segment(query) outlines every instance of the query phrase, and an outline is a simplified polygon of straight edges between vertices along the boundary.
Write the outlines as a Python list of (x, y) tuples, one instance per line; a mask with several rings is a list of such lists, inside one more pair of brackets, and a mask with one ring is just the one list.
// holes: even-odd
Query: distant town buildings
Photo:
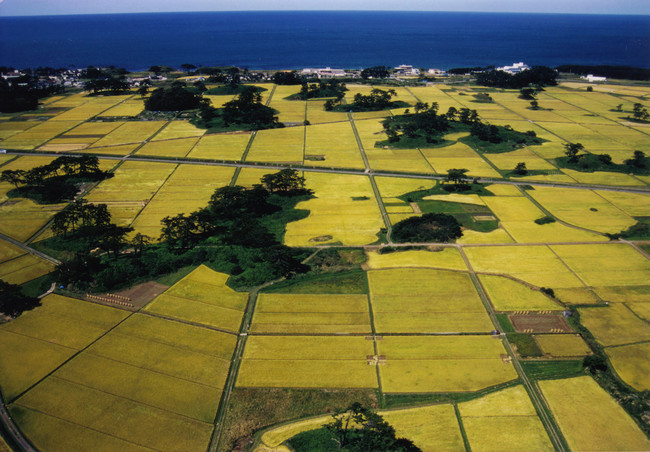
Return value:
[(328, 67), (324, 68), (304, 68), (301, 72), (302, 75), (309, 76), (315, 76), (319, 78), (326, 78), (353, 77), (358, 74), (358, 71), (349, 72), (343, 69), (335, 69)]
[(496, 68), (496, 70), (506, 72), (510, 74), (515, 74), (530, 69), (530, 67), (526, 65), (526, 64), (522, 62), (517, 62), (519, 63), (513, 63), (513, 65), (500, 67)]

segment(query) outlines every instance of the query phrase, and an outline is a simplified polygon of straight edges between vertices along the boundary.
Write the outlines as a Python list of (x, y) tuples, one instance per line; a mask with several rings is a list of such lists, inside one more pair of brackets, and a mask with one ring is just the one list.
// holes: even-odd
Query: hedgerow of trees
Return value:
[(232, 284), (238, 287), (256, 286), (271, 280), (307, 271), (308, 267), (300, 262), (306, 257), (305, 251), (284, 246), (280, 242), (287, 222), (302, 218), (309, 212), (293, 210), (296, 203), (312, 195), (304, 186), (305, 179), (294, 170), (287, 169), (274, 174), (265, 176), (261, 184), (252, 187), (228, 186), (216, 189), (206, 207), (190, 213), (166, 217), (161, 221), (162, 231), (158, 243), (153, 243), (151, 238), (140, 234), (128, 239), (131, 228), (118, 226), (113, 223), (106, 205), (77, 201), (53, 217), (53, 231), (58, 235), (44, 242), (48, 248), (60, 250), (63, 262), (56, 270), (57, 281), (80, 290), (109, 290), (124, 285), (126, 281), (132, 281), (174, 271), (183, 266), (206, 263), (216, 269), (233, 275)]

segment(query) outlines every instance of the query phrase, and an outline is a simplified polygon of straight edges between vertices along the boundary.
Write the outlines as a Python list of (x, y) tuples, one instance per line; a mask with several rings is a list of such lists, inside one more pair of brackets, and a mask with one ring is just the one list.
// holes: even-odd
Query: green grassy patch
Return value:
[(593, 172), (597, 171), (616, 172), (628, 174), (646, 175), (650, 175), (650, 157), (645, 157), (639, 161), (638, 165), (629, 163), (617, 164), (612, 162), (608, 163), (603, 162), (599, 154), (581, 154), (578, 159), (574, 162), (569, 161), (569, 157), (560, 157), (555, 159), (556, 164), (561, 168), (566, 168), (582, 172)]
[(650, 217), (634, 217), (639, 222), (631, 226), (627, 229), (619, 233), (613, 234), (607, 234), (609, 238), (613, 240), (615, 239), (622, 238), (630, 240), (650, 240)]
[(194, 270), (197, 266), (191, 265), (182, 267), (175, 271), (161, 276), (155, 279), (154, 281), (160, 284), (171, 286), (175, 284), (186, 276)]
[(259, 86), (249, 85), (245, 85), (239, 84), (234, 86), (230, 85), (217, 86), (208, 90), (203, 94), (214, 95), (233, 95), (240, 94), (248, 88), (253, 88), (255, 92), (263, 92), (268, 90)]
[(338, 449), (338, 444), (334, 439), (331, 432), (325, 428), (321, 428), (319, 429), (313, 430), (300, 433), (289, 440), (288, 443), (291, 449), (297, 452), (328, 452)]
[(498, 320), (501, 331), (507, 333), (513, 333), (516, 331), (515, 330), (510, 321), (507, 314), (496, 314), (497, 320)]
[(46, 292), (50, 288), (53, 281), (53, 276), (49, 274), (35, 279), (25, 283), (21, 286), (23, 294), (30, 297), (37, 297)]
[(431, 393), (427, 394), (385, 394), (384, 397), (385, 406), (381, 408), (391, 409), (408, 407), (420, 405), (447, 403), (460, 403), (482, 397), (488, 394), (502, 390), (519, 384), (519, 379), (510, 381), (474, 392)]
[(365, 406), (378, 407), (377, 394), (374, 390), (343, 390), (329, 389), (325, 390), (309, 389), (273, 389), (235, 388), (232, 393), (227, 413), (224, 420), (222, 437), (219, 446), (219, 450), (224, 452), (234, 450), (249, 443), (256, 431), (279, 423), (311, 416), (324, 414), (339, 409), (344, 409), (356, 400)]
[(275, 293), (297, 293), (328, 294), (367, 294), (369, 290), (366, 272), (360, 269), (355, 271), (302, 275), (270, 286), (263, 289), (262, 292)]
[(534, 380), (568, 378), (580, 375), (584, 373), (582, 364), (582, 360), (556, 360), (552, 361), (523, 361), (520, 363), (528, 377)]
[(539, 357), (543, 356), (543, 352), (535, 341), (532, 335), (521, 333), (508, 333), (507, 336), (508, 339), (512, 345), (516, 346), (517, 352), (522, 358), (535, 357)]
[(455, 217), (463, 227), (481, 232), (489, 232), (498, 228), (498, 219), (493, 220), (479, 221), (475, 220), (477, 216), (494, 216), (493, 212), (486, 206), (437, 200), (423, 200), (418, 202), (422, 213), (445, 213)]

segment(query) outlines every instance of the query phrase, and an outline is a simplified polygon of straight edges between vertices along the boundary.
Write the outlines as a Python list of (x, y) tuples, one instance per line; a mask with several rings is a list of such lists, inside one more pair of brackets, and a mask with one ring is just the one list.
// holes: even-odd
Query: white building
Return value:
[(517, 62), (519, 63), (513, 63), (513, 65), (509, 66), (505, 66), (496, 68), (496, 70), (506, 72), (510, 74), (514, 74), (517, 73), (530, 69), (526, 64), (522, 62)]
[(411, 76), (417, 76), (420, 74), (420, 70), (416, 68), (415, 68), (411, 65), (401, 65), (394, 68), (395, 72), (396, 75)]
[(584, 79), (590, 82), (603, 82), (607, 81), (607, 77), (597, 76), (592, 75), (594, 74), (590, 74), (586, 76), (582, 76), (581, 79)]
[(427, 75), (440, 76), (446, 75), (446, 71), (440, 69), (434, 68), (432, 68), (427, 71)]
[(301, 72), (302, 75), (309, 75), (313, 76), (314, 75), (320, 78), (328, 78), (347, 77), (348, 75), (344, 69), (333, 69), (329, 67), (324, 68), (304, 68)]

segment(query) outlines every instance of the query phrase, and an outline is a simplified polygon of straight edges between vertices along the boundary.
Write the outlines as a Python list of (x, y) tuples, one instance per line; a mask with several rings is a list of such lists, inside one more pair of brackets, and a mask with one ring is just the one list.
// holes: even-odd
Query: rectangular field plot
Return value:
[(562, 310), (563, 306), (557, 303), (539, 291), (527, 286), (521, 282), (501, 276), (489, 275), (480, 275), (479, 278), (489, 297), (492, 304), (496, 311), (501, 311), (556, 310)]
[(137, 231), (155, 238), (159, 237), (161, 230), (161, 221), (164, 217), (176, 215), (180, 213), (188, 214), (206, 206), (212, 195), (217, 188), (228, 185), (234, 172), (233, 168), (193, 165), (180, 165), (173, 173), (137, 217), (132, 225)]
[(180, 138), (199, 137), (205, 134), (206, 130), (198, 128), (188, 121), (182, 120), (175, 120), (167, 124), (163, 129), (158, 132), (154, 138), (155, 141), (162, 140), (166, 140)]
[(348, 121), (339, 123), (311, 126), (306, 128), (305, 155), (305, 164), (319, 166), (351, 168), (364, 168), (363, 161), (352, 129)]
[(202, 265), (195, 270), (150, 303), (145, 309), (147, 311), (235, 332), (239, 330), (241, 321), (248, 297), (248, 293), (237, 293), (225, 285), (228, 275), (212, 271), (207, 267)]
[(225, 160), (240, 160), (250, 140), (251, 133), (239, 133), (235, 134), (222, 134), (206, 135), (202, 137), (188, 155), (188, 158)]
[(554, 449), (535, 410), (525, 389), (521, 386), (514, 386), (458, 405), (464, 428), (473, 451), (518, 451), (523, 450), (550, 451)]
[[(213, 425), (115, 395), (55, 377), (50, 377), (17, 401), (10, 408), (11, 412), (19, 412), (18, 416), (30, 425), (30, 412), (36, 411), (91, 430), (142, 446), (159, 450), (180, 451), (205, 449), (209, 441)], [(53, 437), (67, 436), (70, 432), (64, 425), (62, 430), (52, 433)], [(103, 449), (107, 447), (100, 444), (94, 445), (93, 449)], [(114, 439), (108, 444), (114, 444)]]
[(65, 204), (54, 204), (40, 205), (29, 199), (17, 198), (4, 203), (0, 207), (0, 232), (13, 238), (20, 241), (24, 241), (28, 239), (42, 228), (50, 219), (53, 216), (65, 206)]
[(307, 246), (339, 242), (345, 245), (363, 245), (377, 241), (377, 234), (384, 225), (370, 182), (366, 176), (310, 173), (306, 173), (306, 187), (313, 190), (316, 197), (299, 203), (295, 208), (310, 210), (308, 218), (289, 223), (286, 230), (285, 243), (289, 246)]
[(463, 143), (458, 142), (454, 144), (440, 148), (428, 149), (423, 149), (422, 152), (428, 161), (433, 167), (438, 174), (445, 174), (450, 168), (464, 168), (469, 170), (468, 175), (473, 176), (501, 178), (501, 175), (495, 170), (471, 148)]
[(114, 219), (119, 221), (123, 224), (130, 224), (136, 214), (151, 198), (158, 190), (177, 166), (176, 164), (127, 161), (115, 170), (113, 178), (102, 181), (97, 187), (92, 190), (86, 198), (89, 202), (100, 203), (106, 203)]
[(127, 122), (94, 144), (95, 147), (107, 146), (123, 144), (140, 143), (151, 138), (151, 137), (167, 123), (164, 121), (135, 121), (133, 122)]
[(347, 113), (343, 112), (325, 111), (324, 106), (326, 101), (322, 100), (311, 100), (307, 102), (307, 120), (312, 124), (328, 123), (340, 121), (348, 121), (348, 117)]
[(421, 450), (438, 451), (465, 451), (462, 436), (454, 408), (449, 404), (444, 404), (399, 410), (380, 412), (386, 421), (395, 428), (397, 436), (407, 438), (414, 442)]
[(650, 194), (630, 193), (611, 191), (594, 191), (599, 195), (607, 200), (630, 216), (650, 216)]
[(582, 324), (587, 327), (597, 340), (605, 346), (620, 345), (646, 341), (650, 341), (650, 325), (638, 317), (628, 308), (623, 304), (615, 303), (605, 307), (591, 308), (584, 308), (580, 310)]
[(569, 176), (580, 183), (589, 184), (609, 185), (620, 186), (645, 186), (645, 183), (631, 175), (615, 172), (595, 171), (591, 173), (587, 172), (580, 172), (564, 168), (562, 171)]
[(562, 288), (580, 288), (585, 287), (582, 283), (547, 246), (530, 246), (504, 247), (466, 247), (464, 250), (475, 271), (499, 275), (508, 275), (539, 287)]
[(22, 284), (54, 271), (56, 267), (51, 263), (33, 255), (24, 255), (19, 257), (0, 263), (0, 279), (11, 284)]
[[(597, 292), (600, 287), (611, 287), (622, 288), (629, 287), (632, 294), (638, 286), (640, 293), (648, 293), (645, 289), (649, 284), (648, 276), (650, 271), (650, 261), (631, 246), (624, 244), (609, 244), (605, 245), (557, 245), (550, 248), (589, 286), (595, 287)], [(612, 296), (612, 292), (607, 293), (606, 301), (633, 301), (625, 297), (624, 291), (618, 297)]]
[(76, 120), (85, 121), (106, 111), (117, 104), (127, 99), (129, 96), (105, 96), (103, 97), (87, 97), (86, 102), (54, 117), (51, 121)]
[(144, 98), (134, 96), (134, 97), (118, 104), (115, 106), (105, 111), (98, 115), (100, 117), (134, 117), (140, 114), (144, 109)]
[(385, 364), (380, 363), (379, 368), (383, 390), (389, 393), (453, 392), (474, 391), (515, 379), (517, 375), (511, 363), (504, 359), (506, 353), (501, 341), (488, 336), (446, 336), (392, 337), (385, 336), (383, 340), (378, 342), (379, 355), (385, 358)]
[(257, 132), (247, 157), (247, 161), (272, 162), (282, 162), (303, 163), (304, 147), (305, 127), (289, 127), (286, 128), (263, 130)]
[(79, 350), (94, 341), (112, 327), (127, 317), (128, 312), (55, 295), (50, 295), (42, 300), (42, 305), (1, 326), (0, 331), (0, 383), (6, 400), (10, 401), (15, 397), (51, 372)]
[(575, 334), (547, 334), (534, 336), (535, 341), (539, 346), (544, 354), (550, 355), (554, 357), (582, 357), (592, 353), (590, 348), (584, 341), (580, 335)]
[(22, 132), (18, 133), (3, 141), (2, 146), (9, 149), (32, 149), (80, 124), (80, 120), (70, 120), (68, 121), (49, 121), (41, 123)]
[(361, 333), (370, 334), (371, 330), (367, 295), (299, 294), (260, 294), (257, 300), (251, 331), (255, 333)]
[(417, 268), (419, 269), (371, 270), (368, 275), (375, 326), (378, 332), (387, 333), (430, 332), (472, 332), (491, 331), (493, 326), (468, 274), (466, 273)]
[(467, 268), (458, 250), (450, 247), (439, 251), (417, 250), (413, 250), (380, 254), (372, 251), (367, 252), (368, 258), (368, 266), (372, 269), (395, 268), (403, 268), (407, 267), (420, 268), (435, 268), (465, 271)]
[(591, 377), (584, 376), (576, 378), (560, 380), (550, 380), (538, 382), (544, 396), (569, 446), (573, 450), (609, 451), (616, 450), (650, 450), (650, 442), (633, 420)]
[(139, 156), (146, 156), (181, 157), (186, 157), (188, 154), (198, 141), (198, 138), (190, 138), (172, 139), (160, 141), (153, 141), (146, 144), (139, 149), (136, 154)]
[(280, 336), (249, 336), (238, 376), (237, 385), (241, 387), (293, 387), (316, 388), (377, 388), (377, 379), (375, 367), (367, 364), (367, 357), (374, 354), (373, 342), (365, 340), (365, 337), (299, 336), (284, 337)]

